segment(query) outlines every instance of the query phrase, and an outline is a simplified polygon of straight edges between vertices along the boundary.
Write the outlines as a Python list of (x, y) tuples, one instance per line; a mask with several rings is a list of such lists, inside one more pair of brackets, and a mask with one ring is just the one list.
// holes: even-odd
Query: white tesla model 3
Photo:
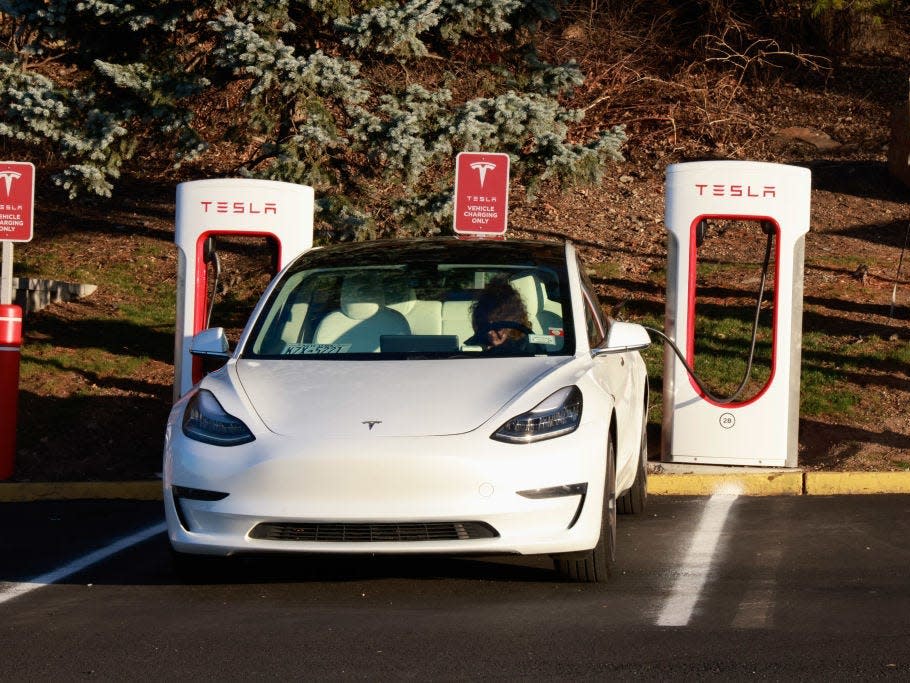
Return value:
[(606, 320), (573, 245), (555, 242), (430, 239), (357, 243), (309, 250), (281, 272), (264, 294), (231, 355), (220, 329), (203, 331), (194, 340), (194, 352), (230, 358), (175, 404), (168, 420), (164, 458), (164, 496), (170, 543), (177, 557), (273, 552), (346, 553), (549, 554), (564, 577), (581, 581), (606, 581), (614, 561), (617, 511), (641, 512), (647, 498), (647, 376), (639, 351), (651, 341), (641, 326)]

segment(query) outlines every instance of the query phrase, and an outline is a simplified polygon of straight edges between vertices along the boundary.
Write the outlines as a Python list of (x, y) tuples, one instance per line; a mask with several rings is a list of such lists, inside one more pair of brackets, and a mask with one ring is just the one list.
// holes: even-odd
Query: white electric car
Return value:
[[(605, 581), (614, 561), (617, 511), (641, 512), (647, 496), (647, 376), (639, 351), (651, 341), (642, 326), (606, 320), (573, 245), (553, 242), (439, 239), (355, 243), (311, 249), (276, 276), (250, 318), (235, 350), (229, 354), (221, 329), (206, 330), (193, 339), (194, 354), (224, 356), (228, 361), (175, 404), (168, 420), (164, 458), (164, 496), (169, 538), (176, 557), (278, 552), (343, 553), (549, 554), (564, 577), (581, 581)], [(519, 295), (523, 311), (509, 318), (489, 302), (493, 292)], [(508, 344), (495, 345), (496, 336), (509, 336)]]

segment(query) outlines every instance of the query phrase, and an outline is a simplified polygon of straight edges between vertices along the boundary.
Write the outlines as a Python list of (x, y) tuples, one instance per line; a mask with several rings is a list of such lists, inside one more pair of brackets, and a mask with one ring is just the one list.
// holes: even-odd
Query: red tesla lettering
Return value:
[(204, 213), (209, 213), (214, 205), (214, 210), (218, 213), (225, 214), (229, 213), (236, 214), (277, 214), (277, 202), (266, 202), (262, 205), (258, 205), (253, 202), (235, 201), (231, 202), (227, 201), (219, 201), (201, 200), (200, 205)]
[(717, 183), (709, 185), (695, 182), (694, 186), (696, 189), (698, 196), (704, 196), (707, 187), (711, 187), (711, 196), (718, 197), (734, 197), (738, 198), (742, 197), (755, 198), (776, 197), (776, 186), (770, 185), (762, 186), (760, 190), (756, 187), (750, 185), (736, 184), (728, 184)]

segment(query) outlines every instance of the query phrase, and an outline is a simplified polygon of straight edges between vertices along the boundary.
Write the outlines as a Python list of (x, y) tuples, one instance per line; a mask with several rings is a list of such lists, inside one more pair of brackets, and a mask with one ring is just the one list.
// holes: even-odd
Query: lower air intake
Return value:
[(255, 539), (279, 541), (314, 542), (361, 542), (365, 543), (464, 540), (495, 538), (499, 536), (495, 529), (483, 522), (380, 523), (288, 523), (260, 523), (250, 533), (250, 537)]

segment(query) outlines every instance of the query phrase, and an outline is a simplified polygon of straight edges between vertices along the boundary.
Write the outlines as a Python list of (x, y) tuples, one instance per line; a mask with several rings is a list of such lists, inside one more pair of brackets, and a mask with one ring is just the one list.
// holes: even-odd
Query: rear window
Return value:
[(242, 355), (246, 358), (291, 359), (411, 359), (416, 358), (560, 355), (574, 354), (570, 305), (563, 251), (549, 244), (545, 249), (502, 244), (468, 245), (456, 242), (370, 243), (310, 252), (287, 270), (262, 309)]

